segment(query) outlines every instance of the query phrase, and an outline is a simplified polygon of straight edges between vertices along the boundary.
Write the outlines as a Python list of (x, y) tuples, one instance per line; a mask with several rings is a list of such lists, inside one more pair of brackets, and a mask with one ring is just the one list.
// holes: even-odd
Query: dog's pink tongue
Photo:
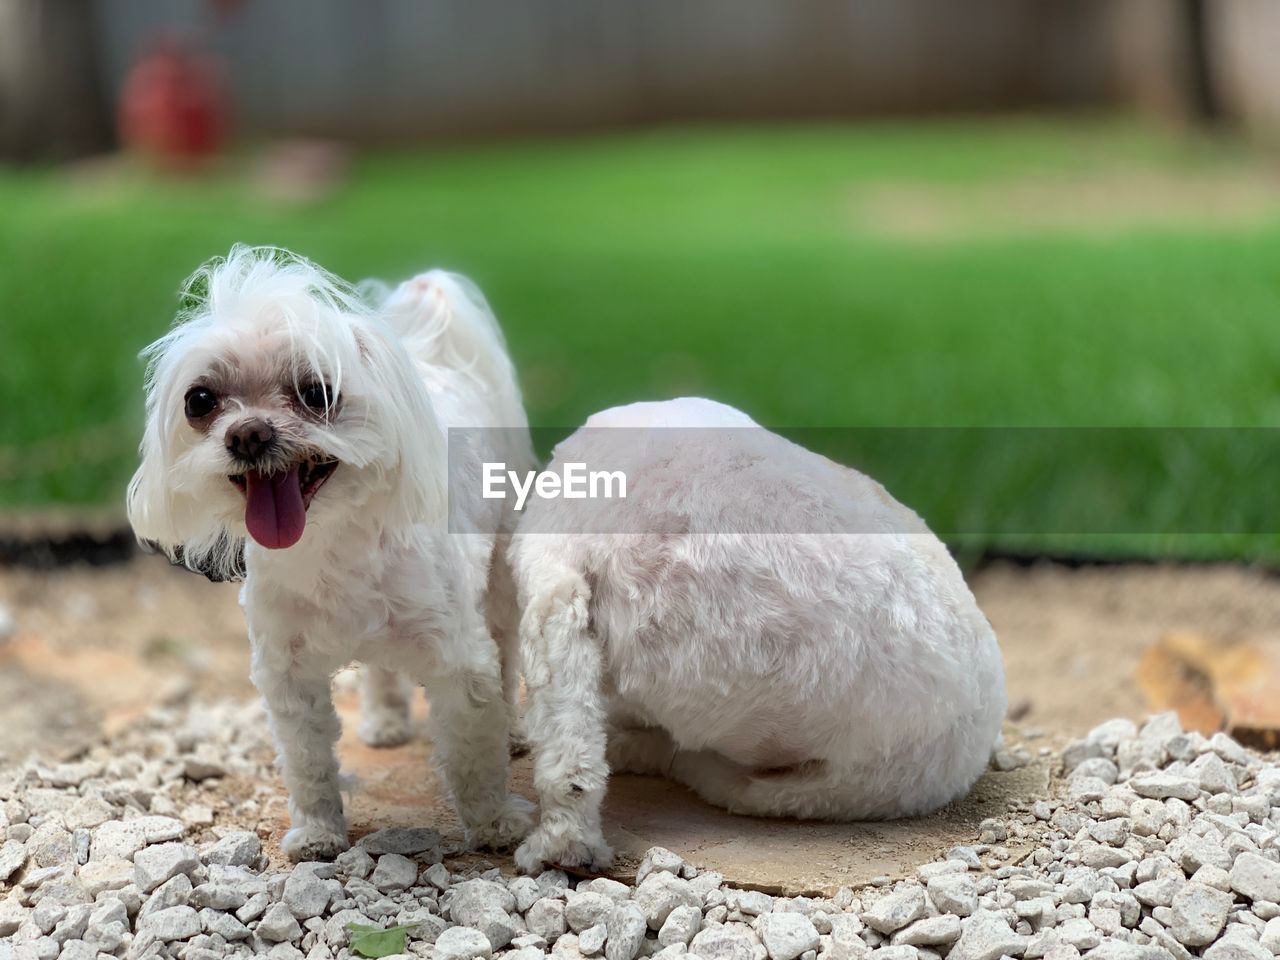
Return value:
[(291, 547), (302, 537), (306, 520), (306, 513), (302, 495), (298, 469), (296, 465), (286, 473), (264, 474), (253, 470), (246, 474), (246, 507), (245, 520), (248, 531), (256, 542), (269, 549), (281, 549)]

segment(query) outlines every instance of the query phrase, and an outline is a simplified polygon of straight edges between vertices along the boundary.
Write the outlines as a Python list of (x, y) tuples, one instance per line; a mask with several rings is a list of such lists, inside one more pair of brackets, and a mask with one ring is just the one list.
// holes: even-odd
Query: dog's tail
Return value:
[(516, 374), (499, 324), (481, 290), (464, 275), (433, 269), (401, 284), (384, 299), (381, 308), (388, 323), (397, 331), (414, 360), (424, 364), (447, 368), (475, 382), (489, 398), (491, 425), (511, 431), (510, 441), (500, 444), (513, 454), (511, 462), (530, 468), (535, 465), (528, 435), (528, 425)]

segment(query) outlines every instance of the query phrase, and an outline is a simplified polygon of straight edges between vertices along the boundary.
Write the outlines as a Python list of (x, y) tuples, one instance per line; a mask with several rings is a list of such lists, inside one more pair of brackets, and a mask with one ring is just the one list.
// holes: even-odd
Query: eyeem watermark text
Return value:
[(483, 466), (483, 485), (482, 496), (486, 499), (506, 499), (508, 483), (515, 494), (514, 510), (522, 512), (531, 491), (542, 499), (625, 499), (627, 495), (627, 479), (623, 471), (588, 471), (585, 463), (566, 462), (560, 474), (552, 471), (525, 471), (522, 477), (518, 471), (508, 470), (505, 462), (485, 462)]

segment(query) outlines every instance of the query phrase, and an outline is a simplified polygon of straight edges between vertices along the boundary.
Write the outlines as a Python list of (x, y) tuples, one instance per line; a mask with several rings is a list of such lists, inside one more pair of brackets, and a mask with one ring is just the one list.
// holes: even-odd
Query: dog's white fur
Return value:
[[(290, 798), (292, 824), (282, 846), (293, 859), (329, 858), (348, 846), (334, 746), (341, 728), (329, 692), (331, 675), (352, 659), (368, 664), (364, 734), (372, 742), (396, 742), (408, 734), (408, 682), (424, 685), (430, 698), (437, 759), (471, 843), (501, 847), (519, 840), (531, 824), (527, 802), (508, 796), (508, 702), (519, 676), (500, 646), (515, 609), (498, 546), (505, 545), (503, 505), (472, 498), (454, 505), (471, 534), (448, 533), (445, 525), (447, 453), (452, 452), (457, 470), (478, 470), (481, 459), (533, 466), (534, 460), (516, 379), (499, 328), (480, 292), (462, 277), (437, 271), (417, 276), (375, 304), (305, 259), (275, 249), (239, 247), (197, 272), (185, 289), (191, 306), (169, 334), (151, 346), (143, 459), (127, 495), (130, 519), (139, 537), (181, 554), (188, 564), (228, 571), (243, 543), (246, 578), (241, 597), (251, 637), (253, 679), (266, 701)], [(311, 501), (302, 538), (288, 549), (267, 550), (246, 538), (245, 497), (228, 479), (237, 469), (223, 440), (229, 427), (250, 417), (268, 419), (282, 440), (279, 462), (336, 458), (340, 464)], [(196, 382), (212, 385), (221, 402), (211, 424), (197, 430), (184, 415), (184, 393)], [(340, 404), (324, 417), (306, 416), (299, 406), (299, 383), (322, 380)], [(504, 427), (508, 430), (469, 430), (459, 449), (446, 450), (449, 427)]]
[(557, 448), (551, 470), (564, 461), (627, 473), (626, 500), (542, 500), (527, 505), (509, 549), (522, 611), (521, 640), (529, 699), (527, 722), (542, 810), (540, 826), (516, 852), (519, 866), (532, 872), (545, 863), (602, 867), (612, 858), (600, 827), (600, 807), (609, 770), (670, 775), (715, 804), (743, 814), (832, 819), (875, 819), (924, 814), (964, 794), (987, 765), (1006, 707), (1002, 661), (995, 636), (945, 547), (916, 516), (873, 481), (764, 430), (739, 411), (704, 399), (635, 404), (598, 414)]

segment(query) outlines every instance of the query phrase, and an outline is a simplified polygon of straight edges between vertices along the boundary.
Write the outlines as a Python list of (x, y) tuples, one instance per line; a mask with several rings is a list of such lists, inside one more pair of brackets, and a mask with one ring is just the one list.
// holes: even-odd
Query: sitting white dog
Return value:
[[(508, 795), (508, 704), (519, 678), (513, 663), (504, 673), (497, 635), (515, 607), (510, 588), (502, 595), (503, 506), (495, 501), (465, 501), (467, 536), (446, 530), (446, 478), (451, 454), (455, 469), (476, 471), (487, 458), (532, 465), (526, 418), (500, 330), (480, 293), (463, 278), (437, 271), (409, 280), (377, 307), (310, 262), (277, 249), (236, 247), (225, 260), (213, 260), (187, 283), (189, 307), (169, 334), (151, 346), (143, 459), (127, 494), (134, 531), (201, 570), (228, 573), (243, 548), (246, 579), (241, 598), (249, 626), (253, 679), (267, 705), (289, 794), (292, 825), (281, 846), (295, 860), (329, 859), (348, 846), (335, 748), (341, 728), (331, 698), (330, 677), (351, 659), (370, 664), (365, 737), (379, 743), (404, 738), (409, 716), (400, 676), (427, 687), (438, 760), (470, 842), (501, 847), (518, 841), (531, 825), (528, 803)], [(451, 426), (511, 428), (469, 431), (460, 449), (446, 448), (446, 430)]]
[(737, 410), (702, 399), (630, 405), (599, 414), (557, 447), (549, 473), (570, 462), (627, 475), (626, 499), (541, 499), (527, 504), (509, 549), (522, 611), (521, 646), (530, 705), (526, 716), (542, 810), (540, 825), (516, 852), (520, 868), (533, 872), (545, 863), (601, 868), (612, 858), (600, 828), (600, 807), (609, 770), (666, 775), (687, 785), (710, 802), (743, 814), (847, 820), (922, 815), (964, 794), (986, 767), (1007, 706), (998, 642), (948, 552), (917, 516), (870, 479), (768, 432)]

